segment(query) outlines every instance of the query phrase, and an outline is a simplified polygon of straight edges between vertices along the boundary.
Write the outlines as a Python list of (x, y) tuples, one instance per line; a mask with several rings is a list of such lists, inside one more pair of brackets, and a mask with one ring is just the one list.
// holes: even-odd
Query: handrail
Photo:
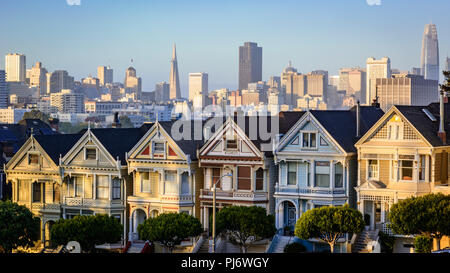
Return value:
[(198, 236), (199, 237), (192, 250), (191, 253), (197, 253), (201, 247), (204, 242), (205, 238), (202, 233), (202, 235)]
[(131, 241), (127, 241), (126, 245), (125, 246), (122, 251), (122, 253), (127, 253), (129, 249), (131, 246)]
[(277, 230), (266, 250), (266, 253), (272, 253), (274, 247), (278, 242), (280, 234), (283, 232), (283, 229), (281, 228)]

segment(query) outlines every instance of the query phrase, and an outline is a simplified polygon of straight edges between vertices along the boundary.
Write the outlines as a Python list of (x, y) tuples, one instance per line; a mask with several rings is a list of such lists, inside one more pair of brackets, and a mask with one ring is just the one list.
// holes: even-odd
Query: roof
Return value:
[[(394, 105), (399, 111), (420, 133), (431, 145), (435, 147), (440, 146), (446, 146), (439, 137), (438, 135), (440, 119), (440, 107), (439, 103), (432, 103), (427, 106), (414, 106)], [(445, 102), (444, 107), (444, 130), (447, 132), (446, 137), (446, 142), (450, 144), (450, 104)], [(422, 109), (426, 109), (435, 117), (436, 121), (432, 121), (425, 113)]]
[(354, 145), (359, 139), (363, 135), (385, 114), (380, 108), (378, 108), (371, 106), (360, 106), (360, 137), (356, 137), (356, 106), (355, 106), (348, 110), (310, 110), (311, 113), (325, 129), (344, 150), (349, 153), (356, 152), (356, 148)]
[[(100, 142), (111, 155), (115, 159), (118, 157), (122, 165), (126, 165), (126, 160), (125, 156), (144, 135), (151, 128), (152, 124), (147, 123), (138, 128), (102, 128), (90, 129), (91, 131)], [(88, 130), (87, 129), (83, 129), (78, 133), (83, 134)]]
[(82, 135), (80, 134), (59, 134), (57, 135), (42, 135), (34, 136), (35, 140), (39, 143), (47, 154), (53, 161), (57, 165), (59, 165), (59, 156), (63, 157), (76, 143), (80, 139)]

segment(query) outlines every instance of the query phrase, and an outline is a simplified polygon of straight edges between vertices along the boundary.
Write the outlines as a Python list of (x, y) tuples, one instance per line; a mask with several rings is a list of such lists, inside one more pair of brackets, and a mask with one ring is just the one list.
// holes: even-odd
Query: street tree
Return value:
[(139, 237), (143, 240), (147, 240), (151, 242), (157, 242), (164, 246), (169, 252), (172, 252), (176, 245), (180, 245), (182, 241), (190, 237), (194, 237), (200, 235), (203, 231), (200, 221), (196, 218), (186, 213), (163, 213), (154, 218), (148, 218), (143, 223), (138, 226)]
[(222, 209), (217, 213), (216, 224), (218, 234), (222, 234), (227, 236), (231, 243), (238, 245), (242, 249), (243, 253), (246, 253), (251, 243), (274, 236), (276, 232), (275, 221), (273, 215), (268, 215), (265, 208), (254, 206), (229, 206)]
[(333, 207), (324, 207), (311, 209), (302, 214), (295, 227), (295, 235), (301, 239), (307, 240), (313, 238), (317, 238), (329, 244), (331, 252), (334, 253), (334, 247), (338, 239), (347, 233), (360, 233), (364, 228), (364, 220), (362, 214), (357, 210), (349, 207), (347, 203), (343, 206)]
[(390, 227), (394, 233), (405, 235), (421, 235), (436, 239), (437, 247), (438, 251), (440, 248), (440, 242), (443, 236), (450, 236), (450, 195), (445, 195), (441, 193), (429, 194), (418, 197), (411, 197), (400, 201), (391, 207), (389, 215)]
[(34, 242), (39, 239), (40, 226), (40, 222), (39, 218), (33, 216), (30, 210), (24, 206), (19, 205), (10, 201), (6, 201), (4, 202), (0, 201), (0, 252), (10, 253), (18, 247), (25, 247), (25, 248), (34, 246)]

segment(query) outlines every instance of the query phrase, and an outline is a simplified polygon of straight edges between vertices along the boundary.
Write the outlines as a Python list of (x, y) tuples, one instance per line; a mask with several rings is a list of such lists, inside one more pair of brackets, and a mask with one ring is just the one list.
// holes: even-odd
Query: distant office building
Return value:
[(347, 96), (351, 95), (355, 95), (358, 100), (365, 102), (366, 100), (366, 74), (365, 70), (358, 68), (344, 68), (340, 70), (338, 90), (344, 90)]
[(279, 90), (281, 90), (281, 77), (277, 76), (271, 76), (268, 82), (269, 83), (267, 83), (270, 88), (275, 88)]
[(450, 58), (448, 57), (446, 57), (445, 67), (445, 71), (450, 71)]
[(83, 78), (81, 81), (82, 86), (87, 87), (94, 88), (98, 89), (100, 85), (100, 80), (91, 76), (90, 76), (86, 78)]
[(7, 54), (5, 58), (6, 81), (11, 82), (25, 82), (26, 80), (26, 56), (22, 54), (19, 54), (16, 53), (12, 54)]
[(317, 71), (313, 71), (307, 74), (307, 94), (314, 97), (318, 97), (316, 96), (322, 97), (325, 102), (327, 101), (327, 97), (328, 77), (328, 71), (318, 70)]
[(96, 101), (87, 101), (84, 103), (84, 107), (85, 113), (92, 113), (102, 115), (108, 115), (113, 114), (115, 109), (121, 109), (123, 104), (120, 102), (116, 102)]
[(208, 74), (206, 73), (189, 73), (189, 100), (192, 101), (195, 95), (202, 95), (203, 97), (207, 97), (208, 95)]
[(56, 93), (57, 93), (64, 89), (73, 89), (74, 87), (74, 77), (70, 76), (69, 75), (67, 71), (63, 70), (57, 70), (52, 73), (47, 73), (47, 94)]
[(9, 108), (0, 109), (0, 123), (14, 124), (19, 122), (23, 117), (25, 113), (31, 111), (30, 109), (19, 109), (11, 107), (7, 107)]
[(170, 97), (170, 85), (164, 81), (164, 82), (157, 83), (155, 86), (155, 101), (158, 102), (165, 102), (169, 101)]
[(338, 89), (339, 87), (340, 80), (340, 76), (338, 75), (331, 75), (333, 76), (329, 76), (329, 85), (334, 86)]
[(413, 67), (410, 72), (410, 74), (415, 75), (421, 75), (421, 69), (416, 67)]
[(128, 93), (134, 93), (136, 99), (139, 99), (142, 92), (142, 81), (140, 77), (137, 77), (136, 71), (133, 67), (129, 67), (126, 72), (126, 78), (125, 76), (124, 86), (127, 94)]
[(439, 53), (437, 32), (435, 24), (426, 24), (425, 26), (422, 43), (421, 60), (421, 75), (423, 75), (425, 79), (435, 80), (439, 81)]
[(292, 67), (291, 62), (289, 64), (283, 71), (281, 77), (282, 95), (284, 92), (285, 98), (285, 103), (295, 107), (298, 98), (303, 96), (306, 94), (307, 86), (307, 79), (306, 75), (298, 73), (296, 68)]
[(64, 89), (57, 93), (52, 93), (50, 96), (50, 104), (58, 109), (58, 112), (67, 113), (84, 113), (84, 98), (83, 94), (76, 93), (72, 90), (68, 89)]
[(262, 80), (262, 47), (258, 47), (256, 43), (249, 42), (245, 42), (244, 45), (239, 47), (239, 90), (246, 89), (249, 83), (257, 82)]
[(109, 67), (103, 66), (99, 66), (97, 70), (97, 77), (99, 80), (100, 85), (104, 86), (109, 83), (113, 83), (113, 69), (112, 69), (108, 66)]
[(27, 81), (30, 87), (35, 87), (37, 88), (40, 95), (44, 95), (47, 94), (47, 75), (48, 71), (44, 68), (42, 67), (42, 63), (40, 62), (36, 62), (35, 67), (34, 65), (31, 69), (27, 70)]
[(8, 84), (6, 81), (6, 73), (4, 70), (0, 70), (0, 108), (5, 108), (8, 106), (9, 98)]
[(375, 82), (378, 94), (380, 106), (385, 112), (393, 105), (427, 105), (433, 102), (438, 102), (438, 82), (435, 80), (426, 80), (422, 75), (400, 74), (396, 74), (389, 78), (377, 78)]
[(378, 78), (391, 78), (391, 66), (389, 57), (384, 57), (379, 60), (377, 60), (372, 57), (367, 59), (366, 66), (366, 104), (371, 105), (376, 96), (375, 80)]
[(169, 98), (172, 99), (180, 99), (181, 97), (180, 85), (179, 80), (179, 76), (176, 51), (176, 46), (174, 43), (173, 47), (173, 51), (171, 63), (171, 67), (169, 79), (170, 90), (170, 94)]

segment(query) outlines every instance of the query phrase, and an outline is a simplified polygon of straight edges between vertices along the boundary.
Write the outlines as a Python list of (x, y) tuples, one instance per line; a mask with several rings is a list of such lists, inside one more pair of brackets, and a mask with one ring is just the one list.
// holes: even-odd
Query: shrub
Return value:
[(415, 236), (414, 244), (415, 252), (418, 253), (431, 253), (433, 245), (433, 240), (431, 237), (427, 236), (417, 236), (416, 238)]

